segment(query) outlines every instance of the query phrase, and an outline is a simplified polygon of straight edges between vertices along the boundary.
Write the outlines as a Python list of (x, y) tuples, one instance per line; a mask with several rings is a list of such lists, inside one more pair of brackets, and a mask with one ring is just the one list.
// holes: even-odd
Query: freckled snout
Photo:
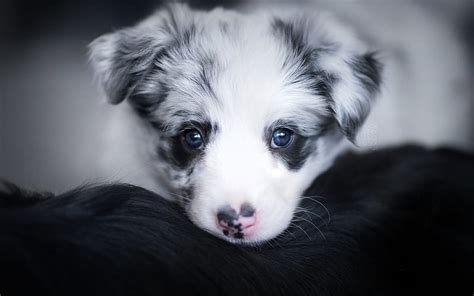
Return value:
[(247, 203), (243, 203), (240, 208), (238, 212), (233, 208), (231, 206), (227, 206), (220, 208), (217, 214), (217, 219), (219, 227), (221, 228), (224, 235), (228, 236), (230, 235), (237, 239), (242, 239), (246, 236), (250, 236), (252, 233), (256, 222), (255, 209), (251, 205)]

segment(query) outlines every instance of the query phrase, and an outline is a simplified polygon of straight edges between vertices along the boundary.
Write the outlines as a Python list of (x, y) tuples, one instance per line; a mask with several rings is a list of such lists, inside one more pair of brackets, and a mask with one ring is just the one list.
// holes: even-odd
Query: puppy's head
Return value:
[(208, 12), (194, 11), (185, 6), (172, 6), (158, 12), (136, 26), (102, 36), (91, 44), (91, 58), (110, 103), (118, 104), (125, 100), (149, 132), (146, 144), (154, 148), (144, 157), (154, 164), (154, 178), (168, 188), (169, 196), (182, 202), (191, 220), (203, 229), (234, 242), (258, 242), (275, 237), (289, 225), (302, 193), (314, 178), (330, 165), (344, 139), (352, 140), (366, 117), (380, 81), (379, 63), (349, 32), (326, 16), (280, 15), (265, 13), (245, 15), (219, 9)]

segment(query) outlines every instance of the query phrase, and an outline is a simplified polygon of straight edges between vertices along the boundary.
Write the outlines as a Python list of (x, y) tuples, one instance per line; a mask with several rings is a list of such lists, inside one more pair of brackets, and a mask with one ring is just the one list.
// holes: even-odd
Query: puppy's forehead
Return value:
[(324, 98), (316, 96), (312, 88), (302, 79), (295, 83), (291, 80), (295, 69), (305, 62), (297, 59), (289, 60), (289, 56), (294, 56), (294, 50), (275, 25), (275, 18), (269, 15), (262, 14), (250, 16), (236, 15), (229, 19), (207, 18), (201, 23), (198, 18), (190, 30), (188, 42), (171, 49), (160, 67), (165, 70), (167, 87), (169, 92), (159, 111), (162, 118), (173, 117), (177, 125), (182, 120), (194, 120), (227, 123), (235, 119), (259, 129), (275, 120), (297, 117), (304, 123), (305, 119), (314, 125), (315, 110), (324, 110), (325, 106)]

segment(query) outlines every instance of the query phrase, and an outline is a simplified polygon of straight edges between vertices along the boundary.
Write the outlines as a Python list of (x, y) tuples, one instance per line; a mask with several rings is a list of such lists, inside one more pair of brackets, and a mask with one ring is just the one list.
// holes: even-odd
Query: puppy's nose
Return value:
[(239, 213), (238, 214), (236, 210), (229, 206), (226, 206), (220, 209), (217, 214), (217, 218), (219, 224), (225, 236), (232, 235), (236, 238), (242, 238), (246, 235), (250, 235), (252, 231), (254, 225), (256, 221), (255, 214), (255, 210), (249, 203), (245, 203), (241, 205)]

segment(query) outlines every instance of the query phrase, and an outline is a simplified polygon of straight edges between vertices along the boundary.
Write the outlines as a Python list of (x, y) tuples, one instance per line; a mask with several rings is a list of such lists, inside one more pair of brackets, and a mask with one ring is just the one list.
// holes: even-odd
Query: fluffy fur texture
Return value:
[[(205, 230), (234, 242), (254, 243), (273, 238), (287, 228), (303, 192), (317, 175), (326, 170), (348, 141), (352, 141), (367, 116), (381, 81), (381, 66), (374, 54), (347, 28), (325, 13), (311, 13), (257, 10), (252, 13), (243, 14), (227, 10), (195, 11), (183, 5), (172, 5), (161, 10), (135, 26), (102, 36), (91, 44), (91, 59), (110, 103), (117, 104), (126, 101), (113, 124), (113, 137), (119, 138), (118, 146), (107, 151), (111, 159), (106, 165), (112, 176), (121, 170), (125, 171), (123, 180), (151, 189), (168, 199), (180, 201), (193, 222)], [(237, 210), (244, 204), (250, 204), (255, 210), (255, 231), (237, 240), (224, 234), (216, 218), (219, 210), (229, 206)], [(292, 130), (293, 138), (287, 148), (272, 147), (272, 135), (279, 127)], [(199, 149), (190, 149), (183, 140), (189, 130), (198, 130), (205, 142)]]
[(277, 238), (257, 247), (247, 247), (230, 244), (211, 235), (194, 226), (181, 211), (180, 207), (144, 189), (127, 185), (111, 185), (80, 188), (56, 197), (49, 194), (26, 193), (8, 184), (0, 192), (0, 293), (7, 295), (159, 295), (163, 294), (218, 295), (419, 295), (427, 294), (466, 295), (473, 293), (472, 278), (474, 267), (472, 229), (474, 225), (472, 214), (474, 203), (474, 156), (448, 150), (429, 151), (415, 147), (404, 147), (360, 155), (346, 155), (337, 160), (332, 168), (317, 179), (306, 193), (313, 198), (302, 200), (300, 212), (294, 219), (291, 227)]

